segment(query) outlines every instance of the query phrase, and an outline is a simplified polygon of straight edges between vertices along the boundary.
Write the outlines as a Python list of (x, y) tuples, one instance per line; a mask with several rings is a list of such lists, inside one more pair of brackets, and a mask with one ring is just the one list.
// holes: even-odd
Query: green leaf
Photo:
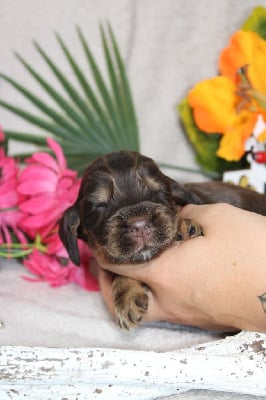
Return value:
[(27, 143), (29, 143), (40, 146), (46, 146), (46, 138), (35, 134), (23, 133), (9, 130), (5, 130), (5, 136), (9, 139), (10, 139)]
[(14, 80), (10, 78), (3, 74), (0, 74), (0, 77), (10, 84), (19, 92), (27, 98), (32, 104), (39, 109), (50, 118), (57, 124), (65, 129), (65, 136), (71, 137), (71, 132), (77, 136), (79, 136), (79, 132), (75, 126), (68, 122), (68, 119), (63, 117), (59, 114), (52, 108), (48, 106), (38, 97), (21, 85)]
[(109, 92), (107, 86), (104, 81), (103, 77), (96, 63), (94, 58), (84, 37), (80, 29), (78, 27), (78, 34), (82, 44), (85, 55), (86, 55), (87, 61), (92, 73), (99, 93), (101, 97), (103, 103), (105, 107), (105, 111), (114, 124), (110, 133), (112, 136), (112, 140), (117, 144), (119, 143), (118, 138), (118, 132), (122, 130), (119, 119), (117, 115), (118, 111), (115, 107), (112, 101), (112, 97)]
[(138, 125), (132, 96), (130, 87), (125, 68), (125, 66), (120, 53), (117, 42), (110, 24), (108, 24), (108, 30), (109, 34), (112, 44), (116, 59), (117, 65), (119, 69), (121, 80), (121, 89), (123, 93), (124, 103), (125, 108), (127, 113), (128, 127), (130, 130), (130, 137), (132, 144), (134, 150), (139, 150), (139, 136), (134, 133), (138, 131)]
[[(68, 117), (82, 129), (78, 133), (86, 137), (88, 136), (88, 124), (84, 116), (79, 113), (69, 102), (64, 99), (62, 95), (57, 91), (31, 66), (17, 53), (15, 53), (17, 58), (21, 63), (36, 80), (41, 86), (50, 96), (54, 101), (63, 111), (66, 117)], [(104, 140), (101, 135), (97, 135), (97, 131), (100, 129), (100, 125), (96, 119), (91, 115), (90, 121), (92, 125), (93, 129), (91, 131), (91, 135), (93, 135), (95, 140), (98, 140), (104, 146)]]
[[(120, 88), (119, 76), (117, 76), (110, 51), (108, 47), (107, 39), (104, 31), (102, 26), (100, 26), (103, 46), (104, 51), (108, 69), (109, 76), (113, 91), (114, 95), (114, 100), (115, 104), (114, 107), (120, 111), (119, 115), (120, 119), (120, 123), (121, 129), (118, 133), (120, 137), (121, 136), (121, 132), (128, 130), (127, 129), (124, 106)], [(120, 138), (120, 140), (122, 139), (123, 141), (123, 134)]]
[(24, 110), (18, 107), (16, 107), (9, 103), (0, 100), (0, 106), (12, 112), (12, 113), (37, 126), (40, 127), (48, 132), (50, 132), (59, 137), (60, 142), (60, 138), (68, 136), (69, 132), (66, 130), (62, 128), (57, 126), (46, 120), (42, 119), (42, 118)]
[(248, 18), (244, 23), (241, 29), (245, 31), (252, 31), (257, 32), (265, 41), (266, 39), (266, 8), (262, 7), (263, 6), (259, 6), (254, 8), (251, 14)]
[[(52, 134), (62, 147), (70, 167), (83, 170), (90, 161), (104, 153), (126, 148), (139, 151), (139, 137), (137, 121), (129, 83), (127, 78), (126, 71), (116, 40), (109, 24), (106, 32), (102, 25), (100, 28), (104, 57), (108, 74), (105, 79), (80, 29), (78, 28), (78, 36), (86, 59), (91, 71), (90, 78), (94, 80), (92, 85), (87, 76), (60, 35), (56, 33), (56, 38), (68, 64), (72, 70), (77, 81), (73, 83), (63, 71), (42, 48), (38, 43), (34, 42), (35, 48), (56, 78), (63, 92), (58, 90), (27, 61), (19, 54), (15, 53), (17, 59), (53, 102), (53, 106), (43, 100), (41, 94), (36, 95), (35, 93), (3, 72), (0, 76), (29, 101), (40, 111), (41, 115), (36, 115), (29, 109), (8, 103), (4, 99), (0, 99), (0, 106), (17, 116), (40, 128), (44, 129), (48, 135)], [(8, 139), (17, 140), (27, 143), (32, 143), (44, 146), (45, 139), (38, 135), (15, 132), (4, 127)]]
[(66, 77), (60, 69), (56, 65), (52, 60), (36, 42), (35, 43), (35, 47), (44, 60), (50, 68), (72, 101), (73, 101), (74, 107), (76, 107), (82, 112), (83, 112), (88, 121), (91, 122), (91, 114), (90, 110), (88, 106), (82, 97), (74, 86)]
[(88, 107), (85, 114), (88, 120), (88, 122), (92, 124), (96, 132), (92, 131), (92, 134), (96, 140), (108, 141), (111, 143), (108, 132), (112, 131), (111, 123), (101, 106), (93, 92), (92, 88), (81, 69), (74, 59), (60, 35), (56, 34), (57, 39), (70, 65), (81, 87), (88, 99), (91, 106), (94, 108), (95, 116)]
[(218, 157), (217, 157), (216, 153), (218, 149), (221, 136), (220, 134), (208, 134), (198, 129), (194, 121), (192, 109), (190, 107), (187, 98), (185, 98), (179, 103), (178, 108), (179, 114), (186, 134), (195, 152), (196, 160), (202, 167), (204, 172), (212, 172), (217, 173), (220, 177), (223, 172), (227, 170), (239, 169), (243, 168), (246, 164), (244, 158), (238, 162), (228, 162)]

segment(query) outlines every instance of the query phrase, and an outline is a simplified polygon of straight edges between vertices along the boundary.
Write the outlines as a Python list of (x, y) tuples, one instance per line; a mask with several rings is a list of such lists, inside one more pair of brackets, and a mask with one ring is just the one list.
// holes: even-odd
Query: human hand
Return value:
[(215, 330), (232, 331), (242, 329), (266, 331), (266, 316), (263, 305), (258, 296), (266, 292), (266, 218), (262, 216), (236, 208), (226, 204), (216, 204), (199, 206), (189, 205), (182, 210), (182, 218), (191, 218), (203, 226), (204, 236), (173, 245), (158, 257), (146, 263), (135, 265), (115, 265), (101, 264), (99, 271), (99, 282), (104, 299), (109, 310), (113, 314), (114, 306), (111, 290), (113, 276), (109, 271), (144, 282), (151, 289), (148, 310), (143, 321), (163, 320), (174, 323), (197, 326), (202, 328)]

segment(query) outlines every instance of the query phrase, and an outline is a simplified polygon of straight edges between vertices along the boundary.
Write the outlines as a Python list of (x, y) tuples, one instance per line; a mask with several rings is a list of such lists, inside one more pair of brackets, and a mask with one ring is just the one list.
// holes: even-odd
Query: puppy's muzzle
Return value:
[(149, 245), (153, 237), (154, 233), (154, 227), (149, 219), (150, 218), (140, 217), (133, 217), (129, 223), (128, 234), (131, 239), (135, 242), (137, 247), (141, 248), (145, 245)]
[(151, 202), (142, 202), (140, 204), (123, 208), (113, 215), (107, 223), (105, 232), (106, 242), (104, 248), (107, 258), (115, 262), (126, 262), (137, 263), (146, 261), (158, 254), (159, 250), (167, 245), (172, 241), (176, 234), (177, 228), (175, 210), (165, 206)]
[(143, 202), (135, 206), (125, 208), (119, 211), (116, 217), (121, 218), (123, 222), (122, 229), (124, 228), (124, 234), (129, 237), (136, 246), (137, 249), (140, 249), (144, 246), (151, 246), (154, 244), (154, 240), (156, 216), (158, 205), (151, 202)]

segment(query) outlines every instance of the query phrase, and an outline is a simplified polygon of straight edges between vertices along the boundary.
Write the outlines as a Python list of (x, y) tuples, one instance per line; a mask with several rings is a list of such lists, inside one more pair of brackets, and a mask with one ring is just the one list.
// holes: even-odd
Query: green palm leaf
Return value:
[[(57, 41), (65, 57), (67, 63), (73, 71), (76, 81), (72, 82), (46, 52), (37, 43), (33, 44), (43, 60), (57, 79), (61, 90), (56, 89), (28, 62), (20, 55), (16, 53), (16, 58), (54, 103), (49, 104), (38, 95), (34, 93), (11, 77), (2, 73), (0, 77), (11, 85), (15, 90), (21, 94), (37, 109), (37, 113), (32, 112), (32, 107), (28, 110), (0, 99), (0, 106), (37, 127), (43, 129), (48, 136), (52, 134), (61, 145), (70, 167), (81, 172), (86, 168), (87, 164), (98, 156), (108, 152), (123, 149), (139, 150), (139, 137), (137, 121), (134, 106), (125, 68), (115, 37), (109, 24), (106, 30), (100, 25), (100, 31), (105, 61), (108, 74), (106, 79), (100, 69), (81, 31), (78, 27), (77, 32), (84, 55), (90, 70), (90, 74), (84, 72), (66, 44), (60, 35), (56, 34)], [(5, 135), (9, 139), (36, 144), (45, 147), (45, 137), (34, 133), (15, 132), (4, 127)], [(88, 74), (93, 80), (93, 85), (89, 81)]]
[(124, 65), (117, 43), (116, 39), (113, 32), (110, 24), (108, 24), (108, 30), (110, 38), (111, 38), (112, 46), (117, 64), (119, 70), (120, 78), (120, 87), (122, 99), (126, 112), (127, 118), (130, 122), (128, 128), (131, 130), (129, 135), (132, 140), (133, 146), (139, 147), (139, 136), (134, 134), (135, 131), (138, 131), (138, 127), (136, 114), (132, 97), (129, 82), (126, 73)]
[[(88, 122), (86, 121), (85, 117), (79, 114), (73, 107), (73, 105), (68, 102), (45, 80), (39, 75), (37, 71), (32, 68), (20, 55), (16, 53), (16, 55), (19, 60), (23, 65), (31, 74), (38, 82), (48, 94), (53, 99), (59, 104), (61, 108), (69, 118), (79, 126), (84, 131), (86, 136), (87, 126)], [(90, 115), (89, 121), (97, 132), (97, 122), (94, 116)], [(102, 144), (104, 144), (101, 135), (97, 136), (95, 135)]]

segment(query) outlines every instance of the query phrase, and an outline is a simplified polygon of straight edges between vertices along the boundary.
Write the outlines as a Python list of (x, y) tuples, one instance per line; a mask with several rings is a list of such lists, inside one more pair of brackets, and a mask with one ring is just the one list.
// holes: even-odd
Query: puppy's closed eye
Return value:
[(107, 209), (108, 207), (108, 203), (106, 202), (100, 202), (102, 203), (97, 203), (93, 206), (99, 211), (103, 211)]

